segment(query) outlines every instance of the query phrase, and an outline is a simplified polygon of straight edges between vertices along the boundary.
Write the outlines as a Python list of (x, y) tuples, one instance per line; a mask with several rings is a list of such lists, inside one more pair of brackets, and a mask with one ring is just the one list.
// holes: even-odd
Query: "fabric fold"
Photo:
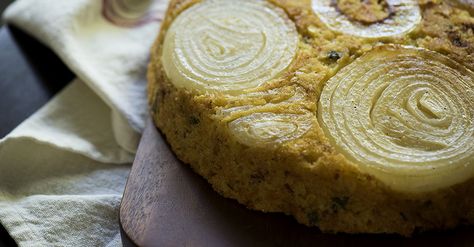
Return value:
[[(158, 33), (160, 22), (158, 18), (133, 27), (121, 26), (103, 17), (105, 2), (117, 2), (118, 7), (123, 0), (108, 1), (86, 0), (65, 1), (47, 0), (20, 0), (8, 7), (3, 17), (7, 23), (12, 24), (32, 35), (54, 51), (72, 71), (94, 91), (104, 102), (120, 116), (121, 121), (126, 121), (115, 125), (128, 127), (113, 132), (120, 141), (125, 135), (130, 143), (119, 142), (126, 150), (135, 151), (138, 145), (139, 135), (144, 127), (144, 122), (147, 115), (147, 106), (145, 94), (146, 88), (146, 65), (148, 61), (150, 48)], [(167, 6), (167, 1), (156, 1), (144, 0), (151, 3), (149, 8), (153, 8), (153, 15), (163, 16)], [(143, 18), (149, 15), (146, 11)], [(123, 11), (133, 11), (134, 9), (125, 10)]]
[[(120, 201), (133, 154), (121, 149), (115, 141), (110, 121), (111, 110), (81, 81), (75, 80), (4, 139), (0, 141), (0, 221), (20, 246), (106, 246), (120, 246), (119, 232), (117, 214)], [(84, 221), (97, 226), (91, 228), (83, 228)]]
[[(146, 99), (146, 67), (151, 46), (159, 31), (160, 21), (168, 5), (168, 0), (80, 0), (68, 1), (46, 0), (16, 0), (4, 13), (4, 20), (30, 34), (55, 52), (78, 77), (49, 102), (0, 141), (0, 222), (20, 246), (121, 246), (118, 217), (119, 205), (129, 171), (148, 113)], [(141, 8), (126, 8), (131, 4)]]
[(29, 138), (33, 141), (40, 142), (44, 144), (48, 144), (67, 151), (79, 153), (90, 158), (101, 162), (110, 163), (129, 163), (133, 161), (133, 154), (128, 151), (124, 150), (116, 143), (111, 116), (113, 111), (82, 82), (78, 80), (74, 80), (53, 99), (33, 115), (26, 121), (21, 124), (6, 137), (2, 142), (8, 143), (11, 139)]

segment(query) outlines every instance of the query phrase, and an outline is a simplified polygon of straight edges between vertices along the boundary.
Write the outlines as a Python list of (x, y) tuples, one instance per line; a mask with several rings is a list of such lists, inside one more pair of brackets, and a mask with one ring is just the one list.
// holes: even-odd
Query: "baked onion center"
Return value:
[(382, 21), (389, 17), (390, 11), (388, 4), (385, 0), (337, 0), (337, 8), (346, 16), (350, 19), (354, 21), (358, 21), (365, 24), (371, 24)]
[(319, 101), (318, 116), (320, 123), (330, 141), (338, 151), (354, 162), (361, 170), (376, 177), (395, 189), (414, 192), (434, 190), (462, 182), (474, 176), (474, 73), (463, 66), (440, 54), (422, 49), (387, 45), (379, 47), (361, 57), (337, 73), (325, 86)]
[(312, 0), (312, 8), (314, 12), (320, 19), (324, 23), (332, 30), (350, 35), (368, 38), (378, 38), (403, 35), (411, 31), (420, 23), (421, 19), (420, 9), (416, 0), (322, 0)]

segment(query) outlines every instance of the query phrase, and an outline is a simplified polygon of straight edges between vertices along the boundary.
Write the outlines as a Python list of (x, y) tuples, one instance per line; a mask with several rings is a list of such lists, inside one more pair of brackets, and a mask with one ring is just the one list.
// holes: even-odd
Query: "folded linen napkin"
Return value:
[(145, 90), (146, 84), (145, 76), (150, 47), (158, 32), (161, 18), (166, 9), (169, 0), (80, 0), (68, 1), (46, 0), (17, 0), (3, 13), (5, 21), (18, 27), (35, 37), (52, 49), (78, 77), (37, 112), (0, 141), (0, 222), (20, 246), (120, 246), (118, 218), (118, 208), (128, 173), (147, 114)]

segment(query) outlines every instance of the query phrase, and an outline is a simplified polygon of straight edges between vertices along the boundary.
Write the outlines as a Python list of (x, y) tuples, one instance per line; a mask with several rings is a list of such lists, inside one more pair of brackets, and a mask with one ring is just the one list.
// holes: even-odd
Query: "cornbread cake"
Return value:
[(324, 232), (411, 234), (432, 229), (445, 229), (474, 222), (474, 22), (470, 1), (408, 0), (303, 0), (299, 1), (283, 0), (172, 0), (157, 40), (152, 50), (148, 73), (148, 98), (154, 122), (163, 133), (176, 155), (202, 176), (223, 196), (234, 199), (251, 209), (267, 212), (281, 212), (293, 216), (302, 224), (319, 227)]

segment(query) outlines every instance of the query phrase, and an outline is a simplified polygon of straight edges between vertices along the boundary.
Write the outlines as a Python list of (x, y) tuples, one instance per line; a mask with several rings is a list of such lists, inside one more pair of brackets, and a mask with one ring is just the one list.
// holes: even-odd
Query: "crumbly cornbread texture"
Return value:
[[(264, 94), (260, 97), (234, 96), (218, 93), (202, 93), (173, 86), (165, 73), (161, 62), (163, 41), (169, 27), (178, 14), (199, 1), (191, 0), (172, 0), (162, 26), (160, 34), (153, 48), (148, 73), (148, 96), (154, 122), (164, 134), (176, 155), (212, 184), (213, 188), (223, 196), (234, 199), (251, 209), (267, 212), (280, 212), (293, 216), (302, 224), (318, 227), (325, 232), (368, 233), (395, 233), (406, 235), (425, 230), (451, 228), (461, 224), (474, 224), (474, 179), (444, 189), (420, 193), (406, 193), (395, 191), (371, 176), (360, 172), (357, 167), (332, 147), (318, 123), (317, 116), (318, 100), (326, 81), (340, 69), (378, 44), (385, 43), (408, 45), (426, 48), (444, 54), (469, 68), (474, 70), (474, 20), (467, 6), (452, 2), (432, 0), (419, 0), (423, 19), (416, 29), (403, 37), (376, 39), (365, 39), (333, 32), (326, 27), (311, 10), (311, 0), (269, 0), (273, 4), (282, 8), (296, 25), (299, 35), (298, 51), (294, 61), (284, 73), (253, 91), (260, 92), (280, 90), (277, 94)], [(283, 101), (299, 93), (302, 97), (284, 104), (285, 111), (296, 112), (303, 110), (313, 112), (312, 127), (302, 137), (273, 146), (245, 145), (238, 141), (229, 129), (228, 124), (233, 119), (222, 113), (226, 109), (245, 105), (262, 106)], [(240, 114), (246, 115), (258, 111), (259, 107), (250, 107)], [(382, 18), (378, 11), (372, 19)], [(277, 106), (272, 111), (283, 111)]]

